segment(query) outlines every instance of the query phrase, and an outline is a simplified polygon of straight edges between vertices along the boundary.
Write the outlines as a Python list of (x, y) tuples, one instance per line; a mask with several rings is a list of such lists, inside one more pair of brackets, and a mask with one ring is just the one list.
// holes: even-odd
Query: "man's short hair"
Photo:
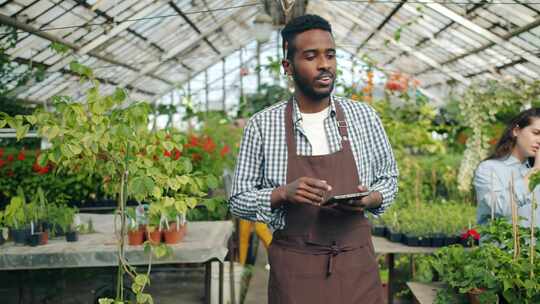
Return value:
[(328, 21), (321, 17), (317, 15), (303, 15), (290, 20), (282, 30), (281, 34), (283, 41), (283, 45), (284, 57), (292, 61), (295, 51), (295, 44), (294, 42), (297, 35), (303, 32), (314, 29), (319, 29), (327, 31), (332, 34), (331, 26)]

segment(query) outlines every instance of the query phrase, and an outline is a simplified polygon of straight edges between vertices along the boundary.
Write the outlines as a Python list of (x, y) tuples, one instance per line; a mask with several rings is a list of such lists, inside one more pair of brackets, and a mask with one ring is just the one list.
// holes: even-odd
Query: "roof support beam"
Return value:
[(540, 59), (530, 52), (520, 47), (489, 31), (444, 6), (444, 5), (427, 0), (418, 0), (438, 13), (452, 20), (470, 30), (482, 36), (491, 41), (496, 45), (498, 45), (522, 57), (535, 65), (540, 66)]
[[(0, 14), (0, 24), (6, 25), (22, 30), (40, 37), (49, 41), (54, 42), (60, 43), (67, 46), (78, 53), (83, 47), (59, 37), (40, 30), (19, 21), (15, 19), (2, 14)], [(110, 57), (104, 56), (96, 52), (91, 51), (87, 53), (91, 56), (108, 63), (126, 68), (137, 72), (139, 69), (133, 67), (127, 64)], [(52, 72), (57, 71), (66, 65), (61, 65), (55, 64), (47, 71)], [(164, 79), (155, 75), (150, 76), (170, 85), (173, 82), (166, 79)], [(66, 64), (74, 58), (69, 54), (68, 56), (60, 61), (66, 61)]]
[[(360, 45), (357, 49), (356, 52), (357, 53), (374, 37), (377, 32), (379, 32), (391, 19), (407, 1), (408, 0), (401, 0), (401, 2), (396, 5), (393, 9), (388, 16), (386, 16), (384, 20), (378, 25), (376, 29), (373, 30), (370, 34)], [(360, 23), (356, 23), (354, 24), (358, 24)]]
[[(540, 18), (537, 18), (536, 20), (522, 27), (516, 29), (512, 31), (506, 35), (501, 37), (503, 40), (508, 41), (513, 37), (517, 36), (534, 28), (540, 26)], [(441, 63), (441, 65), (446, 65), (457, 61), (470, 55), (478, 53), (497, 44), (498, 43), (492, 42), (486, 44), (480, 47), (474, 49), (468, 52), (454, 57)], [(431, 68), (423, 70), (415, 74), (418, 75), (427, 72), (431, 70)]]
[[(395, 45), (403, 51), (407, 52), (412, 55), (423, 61), (436, 69), (467, 85), (471, 82), (461, 75), (446, 68), (442, 66), (430, 57), (424, 54), (420, 51), (416, 50), (409, 46), (401, 42), (394, 40), (390, 35), (385, 33), (384, 31), (380, 31), (379, 33), (384, 39), (388, 39), (391, 43)], [(338, 12), (343, 16), (353, 22), (358, 23), (363, 22), (355, 16), (349, 12), (338, 6), (332, 3), (327, 3), (323, 4), (330, 9)]]
[[(127, 77), (121, 84), (128, 85), (134, 81), (144, 75), (154, 70), (162, 63), (180, 54), (186, 50), (191, 48), (197, 44), (208, 36), (214, 33), (228, 23), (234, 20), (234, 16), (240, 14), (244, 12), (250, 8), (244, 8), (238, 10), (235, 15), (228, 18), (224, 18), (219, 22), (215, 24), (204, 32), (201, 33), (197, 38), (190, 42), (186, 45), (182, 44), (176, 46), (171, 49), (164, 54), (159, 62), (153, 62), (146, 65), (139, 71), (138, 75), (134, 75), (133, 77)], [(246, 18), (250, 18), (258, 12), (255, 10)], [(190, 70), (190, 74), (194, 73)], [(176, 85), (171, 85), (172, 88)]]
[[(173, 1), (169, 1), (169, 5), (193, 28), (199, 35), (202, 34), (201, 30), (189, 19)], [(209, 41), (207, 37), (202, 38), (212, 49), (215, 53), (219, 55), (220, 51)]]

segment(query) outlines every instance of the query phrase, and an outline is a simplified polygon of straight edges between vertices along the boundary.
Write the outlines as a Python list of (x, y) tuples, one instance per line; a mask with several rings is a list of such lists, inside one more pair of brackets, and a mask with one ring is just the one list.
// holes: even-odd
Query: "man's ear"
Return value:
[(283, 59), (282, 61), (282, 65), (284, 70), (284, 74), (287, 75), (292, 75), (291, 66), (290, 61), (287, 59)]

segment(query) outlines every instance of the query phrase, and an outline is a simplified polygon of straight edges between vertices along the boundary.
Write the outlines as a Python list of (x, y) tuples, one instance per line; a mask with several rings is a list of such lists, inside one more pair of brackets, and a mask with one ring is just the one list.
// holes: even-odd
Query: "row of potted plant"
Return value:
[(12, 240), (15, 244), (28, 245), (34, 246), (47, 244), (50, 237), (65, 235), (68, 242), (72, 242), (77, 241), (80, 225), (75, 221), (77, 210), (62, 204), (48, 203), (43, 190), (39, 187), (34, 195), (29, 202), (21, 188), (19, 188), (16, 196), (12, 197), (9, 203), (3, 212), (0, 212), (0, 226), (3, 232), (0, 236), (0, 244), (7, 240)]
[(540, 273), (540, 263), (537, 262), (540, 257), (537, 241), (540, 237), (538, 231), (534, 231), (535, 237), (531, 243), (531, 229), (521, 227), (514, 230), (511, 223), (504, 219), (496, 219), (479, 229), (482, 237), (481, 245), (466, 249), (461, 246), (453, 246), (439, 249), (430, 259), (430, 263), (440, 279), (447, 286), (437, 296), (436, 304), (449, 303), (463, 303), (465, 297), (472, 303), (520, 303), (527, 304), (540, 303), (540, 277), (536, 274)]
[(126, 210), (128, 233), (128, 243), (133, 246), (142, 245), (146, 241), (154, 245), (158, 245), (163, 241), (167, 244), (176, 244), (182, 241), (187, 232), (187, 224), (186, 217), (182, 214), (178, 212), (173, 208), (167, 208), (167, 214), (160, 214), (151, 209), (151, 214), (144, 209), (144, 204), (137, 207), (128, 207)]
[(473, 239), (479, 239), (479, 235), (476, 235), (470, 224), (475, 222), (475, 207), (461, 203), (439, 202), (440, 203), (420, 204), (415, 206), (399, 207), (392, 208), (386, 212), (381, 217), (372, 219), (373, 226), (372, 231), (372, 235), (385, 237), (393, 242), (400, 242), (406, 245), (411, 246), (438, 247), (461, 243), (468, 245), (468, 235), (463, 234), (473, 234)]

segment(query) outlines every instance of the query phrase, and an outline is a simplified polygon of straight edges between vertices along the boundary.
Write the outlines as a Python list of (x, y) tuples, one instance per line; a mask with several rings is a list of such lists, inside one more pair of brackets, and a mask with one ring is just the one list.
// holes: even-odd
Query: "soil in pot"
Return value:
[(154, 245), (160, 244), (161, 243), (162, 231), (161, 231), (157, 229), (151, 232), (147, 231), (147, 238), (150, 243)]
[(29, 245), (34, 247), (40, 245), (41, 240), (42, 236), (42, 233), (40, 232), (32, 234), (31, 233), (29, 240)]
[(390, 231), (389, 236), (389, 240), (392, 242), (401, 242), (403, 238), (403, 233), (396, 232)]
[(75, 231), (71, 231), (66, 233), (66, 241), (69, 242), (77, 242), (79, 237), (78, 232)]
[(173, 223), (169, 223), (169, 229), (164, 231), (164, 238), (166, 243), (169, 244), (176, 244), (178, 243), (184, 238), (186, 230), (186, 225), (179, 225), (177, 226), (175, 222), (171, 222)]
[(132, 230), (128, 231), (128, 241), (129, 245), (135, 246), (140, 245), (143, 243), (144, 239), (144, 230), (140, 229), (138, 230)]

